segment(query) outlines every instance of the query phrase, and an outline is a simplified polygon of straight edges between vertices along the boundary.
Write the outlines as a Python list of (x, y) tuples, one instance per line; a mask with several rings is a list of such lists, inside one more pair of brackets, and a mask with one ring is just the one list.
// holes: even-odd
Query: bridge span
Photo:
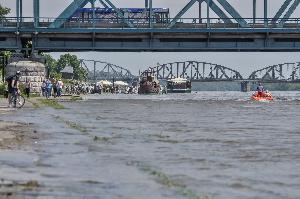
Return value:
[[(145, 71), (149, 71), (160, 80), (164, 80), (164, 81), (175, 78), (185, 78), (190, 80), (193, 82), (227, 82), (256, 83), (260, 82), (267, 83), (300, 83), (300, 62), (290, 63), (285, 63), (273, 65), (254, 71), (248, 77), (244, 77), (237, 70), (217, 64), (207, 62), (195, 61), (179, 61), (181, 62), (176, 62), (161, 64), (158, 63), (156, 67), (150, 67)], [(126, 67), (122, 67), (108, 62), (96, 60), (90, 60), (80, 59), (81, 66), (87, 70), (89, 74), (88, 77), (90, 81), (107, 80), (113, 81), (118, 81), (118, 80), (130, 82), (138, 80), (139, 76), (133, 75)]]
[[(172, 17), (165, 11), (165, 15), (157, 15), (153, 0), (145, 0), (145, 7), (140, 11), (130, 11), (119, 8), (109, 0), (99, 0), (103, 9), (112, 13), (109, 18), (103, 13), (96, 13), (95, 0), (75, 0), (56, 18), (40, 18), (39, 8), (40, 0), (33, 0), (33, 18), (22, 17), (22, 0), (16, 0), (16, 17), (0, 18), (0, 50), (30, 50), (46, 52), (63, 51), (166, 51), (188, 52), (201, 51), (300, 51), (300, 18), (290, 18), (299, 5), (300, 0), (285, 0), (275, 16), (270, 17), (267, 11), (271, 4), (264, 0), (264, 6), (259, 8), (264, 11), (264, 18), (258, 18), (256, 11), (256, 0), (253, 0), (253, 18), (243, 18), (241, 13), (226, 0), (183, 0), (187, 3), (178, 14)], [(199, 6), (199, 17), (187, 18), (182, 18), (194, 5)], [(88, 19), (75, 14), (88, 4), (92, 5)], [(205, 6), (208, 11), (212, 10), (218, 17), (213, 19), (209, 13), (204, 17), (201, 12)], [(133, 12), (140, 12), (134, 16)]]
[(131, 82), (138, 80), (138, 76), (134, 76), (129, 70), (123, 67), (110, 63), (102, 61), (94, 60), (89, 60), (81, 59), (80, 61), (81, 67), (85, 68), (88, 72), (88, 80), (95, 83), (100, 80), (118, 81), (122, 81)]
[(242, 81), (255, 82), (275, 83), (286, 82), (300, 82), (300, 62), (292, 63), (288, 63), (278, 64), (262, 68), (251, 73), (250, 77), (244, 77), (236, 70), (223, 66), (219, 64), (215, 64), (206, 62), (192, 61), (184, 61), (182, 62), (177, 62), (161, 64), (158, 63), (156, 67), (151, 67), (147, 70), (149, 70), (160, 80), (166, 80), (174, 78), (184, 78), (189, 79), (194, 82), (202, 82), (225, 81), (237, 81), (244, 82)]
[(166, 80), (174, 78), (185, 78), (191, 80), (191, 82), (241, 82), (241, 91), (250, 91), (250, 83), (255, 84), (259, 82), (266, 83), (300, 83), (300, 62), (292, 63), (288, 63), (278, 64), (262, 68), (251, 73), (250, 77), (243, 77), (239, 72), (235, 70), (218, 64), (214, 64), (205, 62), (191, 61), (187, 61), (183, 62), (177, 62), (162, 64), (158, 63), (156, 67), (151, 67), (145, 71), (151, 71), (153, 75), (157, 77), (160, 80)]

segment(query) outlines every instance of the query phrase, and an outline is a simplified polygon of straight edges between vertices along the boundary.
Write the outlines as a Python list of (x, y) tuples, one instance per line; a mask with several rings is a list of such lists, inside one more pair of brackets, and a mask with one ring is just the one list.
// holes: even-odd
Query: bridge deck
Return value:
[(130, 28), (124, 23), (106, 23), (66, 22), (59, 28), (48, 28), (52, 21), (50, 20), (41, 20), (36, 28), (32, 18), (30, 18), (18, 23), (15, 19), (0, 20), (0, 50), (24, 49), (24, 42), (31, 40), (35, 50), (44, 51), (180, 51), (184, 51), (188, 52), (195, 51), (300, 51), (300, 24), (298, 19), (291, 19), (280, 28), (277, 24), (271, 23), (266, 26), (262, 23), (248, 24), (248, 27), (242, 27), (237, 23), (201, 23), (187, 22), (183, 23), (177, 22), (173, 28), (168, 28), (168, 23), (156, 23), (150, 28), (148, 23), (136, 23), (134, 28)]

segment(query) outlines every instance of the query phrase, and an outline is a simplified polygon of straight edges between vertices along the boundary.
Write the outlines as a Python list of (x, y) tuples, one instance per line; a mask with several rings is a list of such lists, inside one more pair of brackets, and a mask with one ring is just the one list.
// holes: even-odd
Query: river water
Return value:
[(281, 199), (285, 198), (296, 199), (300, 198), (300, 92), (273, 92), (277, 100), (269, 103), (253, 102), (249, 100), (250, 93), (230, 92), (201, 92), (189, 94), (173, 94), (153, 96), (125, 95), (93, 95), (85, 97), (84, 101), (63, 103), (66, 109), (56, 110), (49, 108), (32, 109), (26, 108), (5, 116), (0, 116), (2, 120), (12, 120), (33, 123), (42, 136), (29, 150), (0, 151), (0, 179), (18, 181), (37, 180), (41, 186), (36, 189), (17, 192), (20, 198), (71, 198), (107, 198), (111, 199), (120, 198), (140, 199), (145, 198), (207, 198), (218, 199), (263, 198)]

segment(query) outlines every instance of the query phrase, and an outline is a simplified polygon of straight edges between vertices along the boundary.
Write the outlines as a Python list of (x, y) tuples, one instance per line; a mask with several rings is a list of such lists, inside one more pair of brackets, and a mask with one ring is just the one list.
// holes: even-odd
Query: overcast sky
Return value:
[[(233, 53), (153, 53), (114, 53), (92, 52), (83, 52), (81, 53), (75, 53), (79, 58), (100, 60), (113, 63), (130, 69), (133, 73), (137, 73), (139, 69), (145, 69), (150, 66), (154, 66), (158, 63), (167, 63), (171, 62), (193, 60), (209, 62), (223, 65), (237, 70), (241, 72), (243, 76), (247, 76), (254, 70), (270, 65), (287, 62), (300, 62), (300, 53), (243, 53), (239, 52)], [(57, 17), (73, 0), (40, 0), (40, 17)], [(153, 7), (161, 7), (170, 8), (171, 16), (176, 15), (190, 0), (153, 0)], [(238, 11), (242, 17), (248, 18), (252, 18), (252, 0), (228, 0)], [(145, 0), (110, 0), (118, 7), (143, 7)], [(269, 0), (268, 17), (273, 17), (284, 1), (285, 0)], [(32, 17), (33, 9), (33, 0), (23, 0), (24, 9), (23, 9), (24, 17)], [(16, 0), (0, 0), (1, 4), (12, 9), (11, 16), (15, 16), (15, 12)], [(198, 17), (198, 3), (196, 3), (192, 9), (187, 12), (186, 17)], [(263, 17), (263, 0), (257, 0), (257, 17)], [(292, 16), (293, 17), (300, 17), (300, 5)], [(51, 53), (56, 59), (63, 53)], [(203, 5), (203, 15), (206, 16), (206, 7), (204, 2)], [(209, 14), (214, 17), (213, 11)]]

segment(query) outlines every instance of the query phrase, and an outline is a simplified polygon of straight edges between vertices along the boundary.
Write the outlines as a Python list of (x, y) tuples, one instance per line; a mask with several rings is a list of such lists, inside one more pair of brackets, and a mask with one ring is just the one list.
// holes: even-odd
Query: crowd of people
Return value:
[(130, 94), (137, 93), (137, 89), (135, 89), (135, 87), (130, 86), (126, 87), (122, 87), (118, 86), (98, 84), (92, 83), (92, 84), (75, 82), (75, 83), (67, 85), (64, 90), (65, 93), (68, 94), (74, 95), (87, 94), (94, 94), (113, 93), (117, 94), (119, 93)]
[(57, 97), (61, 97), (62, 95), (62, 90), (64, 85), (61, 79), (58, 80), (54, 79), (47, 79), (42, 82), (41, 91), (42, 96), (46, 97), (47, 99), (51, 97), (52, 95), (55, 99)]

